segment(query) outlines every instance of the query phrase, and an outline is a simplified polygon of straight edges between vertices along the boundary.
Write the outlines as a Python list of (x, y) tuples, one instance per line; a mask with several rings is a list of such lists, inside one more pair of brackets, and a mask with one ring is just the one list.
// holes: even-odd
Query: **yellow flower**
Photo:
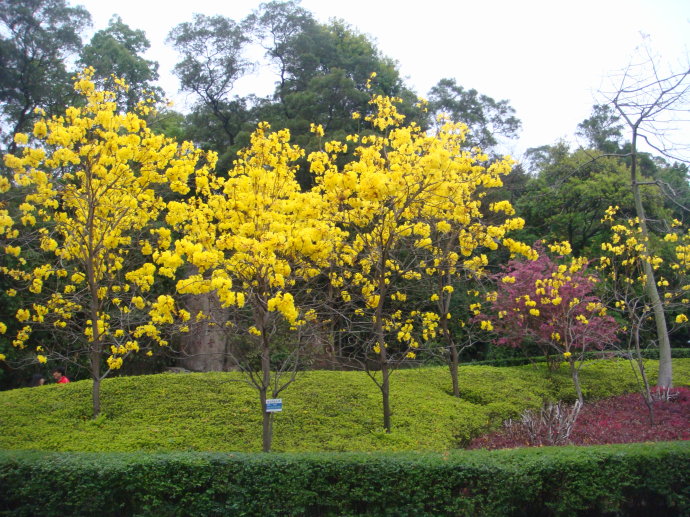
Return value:
[(563, 357), (566, 359), (569, 359), (572, 355), (572, 353), (568, 351), (567, 351), (563, 353)]
[(680, 324), (684, 323), (688, 321), (688, 317), (684, 314), (680, 314), (676, 316), (675, 321), (676, 323)]

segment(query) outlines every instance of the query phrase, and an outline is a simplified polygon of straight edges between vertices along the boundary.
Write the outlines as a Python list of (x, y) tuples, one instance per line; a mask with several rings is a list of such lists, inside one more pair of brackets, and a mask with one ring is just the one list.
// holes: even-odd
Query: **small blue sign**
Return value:
[(266, 399), (266, 412), (281, 412), (282, 410), (282, 399)]

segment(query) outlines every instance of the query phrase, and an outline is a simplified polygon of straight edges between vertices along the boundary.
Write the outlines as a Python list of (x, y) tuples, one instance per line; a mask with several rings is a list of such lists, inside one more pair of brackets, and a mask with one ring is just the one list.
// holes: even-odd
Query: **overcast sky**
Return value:
[[(424, 96), (440, 78), (452, 77), (465, 88), (473, 88), (498, 100), (508, 99), (523, 124), (520, 140), (504, 149), (519, 158), (525, 149), (565, 139), (576, 145), (573, 134), (578, 123), (590, 115), (592, 104), (601, 101), (599, 90), (606, 90), (613, 74), (627, 65), (645, 33), (663, 61), (682, 67), (688, 64), (690, 52), (690, 0), (580, 0), (576, 2), (559, 0), (472, 0), (405, 2), (398, 0), (302, 0), (301, 5), (323, 22), (335, 17), (343, 19), (359, 31), (372, 37), (383, 54), (398, 61), (401, 74), (417, 93)], [(183, 110), (184, 98), (177, 96), (178, 82), (170, 72), (178, 57), (164, 42), (172, 26), (190, 20), (195, 12), (211, 15), (219, 14), (239, 21), (259, 5), (259, 0), (196, 0), (192, 1), (120, 0), (111, 3), (100, 0), (72, 0), (71, 4), (81, 4), (93, 14), (93, 31), (105, 28), (110, 17), (117, 12), (130, 27), (144, 30), (152, 45), (147, 57), (160, 63), (161, 85)], [(257, 74), (239, 82), (237, 94), (267, 95), (274, 88), (270, 79)]]

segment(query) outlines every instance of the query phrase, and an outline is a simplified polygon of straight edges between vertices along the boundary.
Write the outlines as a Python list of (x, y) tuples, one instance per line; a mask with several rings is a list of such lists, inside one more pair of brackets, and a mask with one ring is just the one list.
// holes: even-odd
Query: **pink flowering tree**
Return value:
[(568, 261), (563, 256), (570, 254), (570, 245), (566, 242), (550, 246), (552, 252), (558, 254), (560, 265), (541, 249), (536, 260), (511, 260), (496, 277), (497, 290), (491, 302), (491, 312), (480, 316), (500, 336), (494, 341), (498, 345), (520, 347), (526, 341), (531, 341), (538, 345), (547, 356), (555, 354), (562, 357), (568, 362), (579, 401), (584, 402), (578, 375), (585, 352), (592, 349), (600, 350), (616, 341), (618, 326), (614, 318), (608, 315), (600, 299), (595, 293), (596, 277), (587, 272), (588, 261), (584, 258), (573, 258)]

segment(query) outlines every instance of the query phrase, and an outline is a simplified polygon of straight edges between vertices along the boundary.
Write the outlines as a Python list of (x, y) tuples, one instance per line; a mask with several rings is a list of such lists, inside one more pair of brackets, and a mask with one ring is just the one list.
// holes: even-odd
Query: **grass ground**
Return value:
[[(465, 366), (460, 369), (461, 399), (450, 396), (450, 379), (446, 368), (440, 367), (400, 370), (392, 378), (393, 433), (383, 433), (380, 392), (363, 372), (312, 371), (303, 373), (282, 395), (284, 409), (275, 419), (273, 451), (444, 451), (464, 446), (474, 437), (499, 426), (504, 419), (514, 416), (526, 409), (539, 407), (544, 400), (574, 400), (574, 393), (566, 368), (547, 376), (545, 366), (541, 364), (516, 367)], [(68, 451), (258, 451), (261, 447), (261, 416), (257, 394), (234, 373), (208, 373), (204, 374), (169, 374), (105, 379), (102, 388), (102, 417), (91, 420), (91, 382), (87, 381), (0, 392), (0, 449), (26, 449)], [(585, 398), (592, 400), (637, 390), (637, 384), (627, 361), (597, 361), (584, 364), (581, 375)], [(690, 385), (690, 359), (674, 359), (674, 381), (676, 385)], [(649, 360), (647, 365), (653, 379), (658, 363)]]

